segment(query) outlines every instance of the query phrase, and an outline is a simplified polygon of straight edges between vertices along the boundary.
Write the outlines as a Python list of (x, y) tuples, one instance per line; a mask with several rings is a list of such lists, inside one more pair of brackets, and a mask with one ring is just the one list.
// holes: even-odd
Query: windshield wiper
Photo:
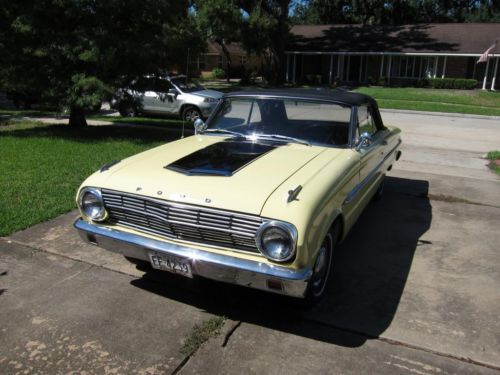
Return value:
[(287, 136), (274, 134), (256, 134), (258, 135), (254, 135), (258, 138), (268, 138), (286, 141), (305, 145), (310, 146), (311, 146), (311, 143), (305, 140)]
[(228, 134), (232, 135), (236, 137), (241, 137), (246, 138), (246, 135), (241, 133), (236, 132), (224, 129), (216, 128), (212, 128), (214, 129), (206, 129), (205, 128), (204, 133), (221, 133)]

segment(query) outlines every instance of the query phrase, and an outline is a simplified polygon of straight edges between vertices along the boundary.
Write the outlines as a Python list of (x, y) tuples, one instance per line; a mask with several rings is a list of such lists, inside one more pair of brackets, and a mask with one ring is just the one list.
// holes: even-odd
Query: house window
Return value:
[(240, 65), (246, 65), (247, 61), (247, 56), (245, 55), (241, 55), (240, 58)]

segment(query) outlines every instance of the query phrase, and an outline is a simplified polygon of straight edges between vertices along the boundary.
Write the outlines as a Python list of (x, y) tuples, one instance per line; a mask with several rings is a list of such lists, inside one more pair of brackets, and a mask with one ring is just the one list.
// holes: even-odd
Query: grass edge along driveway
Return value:
[(84, 179), (105, 163), (124, 158), (174, 139), (180, 134), (164, 128), (124, 127), (118, 125), (106, 126), (91, 126), (81, 129), (73, 129), (65, 125), (52, 125), (23, 120), (9, 123), (0, 123), (0, 149), (3, 153), (0, 162), (0, 236), (4, 236), (57, 216), (76, 208), (75, 197), (77, 189)]
[(377, 101), (380, 108), (452, 113), (472, 114), (477, 115), (500, 116), (500, 92), (490, 92), (479, 90), (446, 90), (415, 88), (362, 87), (355, 89), (355, 91), (373, 96)]

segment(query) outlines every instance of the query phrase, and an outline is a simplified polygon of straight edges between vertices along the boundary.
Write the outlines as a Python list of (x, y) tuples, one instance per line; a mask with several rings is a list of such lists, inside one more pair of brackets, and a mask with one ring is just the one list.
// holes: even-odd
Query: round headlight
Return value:
[(297, 237), (296, 228), (290, 224), (276, 221), (271, 221), (263, 224), (259, 229), (257, 235), (257, 245), (262, 254), (274, 261), (284, 262), (292, 258), (295, 252)]
[(101, 193), (99, 189), (91, 188), (86, 188), (81, 191), (80, 195), (79, 204), (81, 212), (84, 216), (94, 221), (104, 221), (107, 217), (107, 213), (104, 206)]

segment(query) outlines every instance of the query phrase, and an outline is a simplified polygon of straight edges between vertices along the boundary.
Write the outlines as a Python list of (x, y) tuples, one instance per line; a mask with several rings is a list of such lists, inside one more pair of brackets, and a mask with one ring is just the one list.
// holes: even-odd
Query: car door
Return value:
[(178, 93), (177, 91), (170, 82), (164, 79), (158, 79), (155, 83), (155, 91), (157, 95), (156, 102), (156, 109), (157, 113), (162, 114), (173, 114), (175, 110)]
[(372, 113), (372, 108), (368, 105), (362, 105), (358, 107), (358, 117), (356, 135), (357, 145), (364, 135), (368, 135), (369, 139), (358, 146), (358, 152), (360, 156), (359, 194), (359, 204), (363, 207), (367, 204), (373, 190), (377, 187), (381, 177), (383, 177), (384, 171), (381, 169), (386, 151), (387, 145), (385, 138), (385, 131), (379, 128)]
[(143, 83), (142, 91), (143, 89), (142, 107), (142, 111), (150, 113), (155, 113), (158, 109), (158, 103), (159, 97), (156, 91), (155, 82), (153, 78), (144, 78)]

